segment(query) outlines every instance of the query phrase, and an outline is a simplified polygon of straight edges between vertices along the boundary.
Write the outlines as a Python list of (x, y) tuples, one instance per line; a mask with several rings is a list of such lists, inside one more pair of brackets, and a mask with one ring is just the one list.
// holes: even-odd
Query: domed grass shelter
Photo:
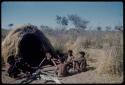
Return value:
[(32, 66), (38, 66), (41, 61), (45, 56), (45, 53), (48, 51), (53, 53), (54, 51), (54, 49), (49, 41), (42, 32), (42, 31), (37, 28), (37, 26), (31, 25), (26, 25), (18, 27), (17, 28), (11, 31), (10, 32), (7, 36), (2, 43), (2, 57), (3, 57), (6, 64), (7, 64), (7, 58), (12, 55), (15, 57), (19, 57), (20, 56), (24, 58), (26, 62), (30, 64)]

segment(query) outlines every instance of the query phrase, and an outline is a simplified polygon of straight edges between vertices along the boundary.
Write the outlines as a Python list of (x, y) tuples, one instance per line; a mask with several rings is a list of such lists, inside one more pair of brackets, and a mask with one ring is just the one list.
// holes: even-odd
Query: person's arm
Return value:
[(46, 58), (46, 57), (40, 62), (39, 67), (41, 67), (41, 66), (45, 60)]
[(53, 59), (57, 66), (58, 63), (59, 65), (60, 63), (60, 59), (57, 59), (55, 58)]
[(53, 62), (54, 66), (56, 66), (57, 68), (57, 66), (54, 60), (52, 59), (50, 60)]
[(75, 56), (72, 56), (72, 60), (75, 60)]

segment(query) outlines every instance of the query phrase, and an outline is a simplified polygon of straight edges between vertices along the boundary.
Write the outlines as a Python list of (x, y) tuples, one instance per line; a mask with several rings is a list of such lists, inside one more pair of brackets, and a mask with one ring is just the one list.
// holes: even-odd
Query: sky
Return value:
[[(117, 25), (123, 25), (123, 3), (121, 2), (84, 2), (63, 2), (64, 1), (60, 2), (17, 2), (5, 1), (3, 2), (2, 3), (2, 19), (1, 17), (2, 24), (2, 28), (6, 28), (7, 30), (9, 24), (13, 23), (14, 25), (14, 26), (26, 24), (30, 23), (31, 24), (38, 26), (42, 25), (46, 25), (54, 28), (58, 26), (56, 22), (56, 15), (65, 16), (72, 14), (76, 14), (81, 17), (81, 18), (89, 21), (88, 27), (91, 27), (92, 29), (97, 27), (100, 26), (103, 28), (105, 28), (105, 26), (109, 26), (113, 27)], [(68, 28), (74, 27), (72, 23), (69, 23)]]

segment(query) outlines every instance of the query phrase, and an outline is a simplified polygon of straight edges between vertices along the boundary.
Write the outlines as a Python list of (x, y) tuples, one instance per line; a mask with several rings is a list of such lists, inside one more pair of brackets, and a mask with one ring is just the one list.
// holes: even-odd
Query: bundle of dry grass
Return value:
[(54, 50), (50, 42), (49, 41), (44, 35), (36, 26), (32, 25), (26, 25), (18, 27), (17, 28), (11, 31), (10, 32), (3, 42), (2, 43), (2, 56), (4, 59), (6, 64), (7, 60), (7, 58), (12, 55), (16, 57), (20, 56), (24, 57), (27, 62), (32, 65), (38, 65), (38, 64), (44, 56), (46, 51), (48, 51), (53, 52)]
[(102, 58), (98, 67), (97, 72), (102, 74), (102, 73), (114, 75), (122, 75), (123, 71), (123, 49), (119, 46), (114, 46), (106, 50), (106, 55), (108, 55)]

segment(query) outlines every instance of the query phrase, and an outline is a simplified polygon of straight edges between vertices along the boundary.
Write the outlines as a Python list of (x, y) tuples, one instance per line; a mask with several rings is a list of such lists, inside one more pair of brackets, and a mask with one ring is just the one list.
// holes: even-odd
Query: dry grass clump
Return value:
[(67, 51), (71, 49), (74, 49), (74, 45), (75, 41), (70, 40), (66, 42), (65, 45), (65, 50)]
[(101, 58), (100, 63), (97, 70), (98, 73), (102, 73), (103, 75), (103, 73), (108, 74), (106, 73), (113, 75), (117, 75), (121, 76), (123, 72), (123, 34), (119, 32), (116, 32), (112, 33), (105, 35), (104, 39), (105, 43), (104, 41), (105, 44), (103, 48), (104, 52), (105, 50), (105, 55), (107, 56), (103, 57), (102, 56), (102, 60)]
[(74, 46), (76, 47), (83, 48), (88, 48), (90, 44), (90, 40), (86, 37), (79, 36), (75, 42)]
[(104, 73), (108, 74), (106, 73), (113, 75), (120, 75), (118, 76), (122, 75), (123, 71), (123, 48), (119, 46), (114, 46), (105, 50), (107, 51), (105, 52), (106, 54), (106, 56), (102, 58), (103, 59), (99, 62), (101, 62), (98, 67), (97, 72), (99, 73), (101, 73), (104, 74), (102, 73), (106, 74)]
[(62, 52), (67, 52), (66, 47), (65, 46), (68, 41), (68, 37), (65, 35), (61, 34), (59, 35), (55, 35), (57, 36), (53, 35), (49, 36), (51, 35), (47, 35), (47, 36), (50, 41), (52, 45), (55, 49), (56, 50), (60, 50)]
[(10, 30), (5, 29), (1, 29), (2, 34), (1, 32), (2, 36), (1, 34), (2, 42), (8, 34), (8, 33)]
[(84, 56), (88, 57), (89, 56), (87, 51), (86, 44), (87, 44), (88, 47), (88, 44), (85, 42), (88, 40), (86, 38), (79, 36), (81, 37), (78, 37), (76, 41), (73, 41), (67, 42), (67, 49), (72, 49), (75, 57), (79, 57), (79, 52), (81, 51), (83, 51), (87, 54)]

